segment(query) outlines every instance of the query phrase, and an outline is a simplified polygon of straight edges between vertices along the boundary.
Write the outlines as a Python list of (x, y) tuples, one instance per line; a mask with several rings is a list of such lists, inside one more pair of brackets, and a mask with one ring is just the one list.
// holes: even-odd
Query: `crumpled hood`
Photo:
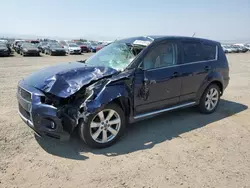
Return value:
[(83, 87), (93, 81), (98, 80), (106, 76), (109, 76), (117, 72), (116, 70), (108, 67), (98, 67), (88, 66), (85, 64), (78, 62), (73, 62), (71, 63), (65, 63), (57, 65), (52, 67), (46, 68), (34, 73), (27, 77), (23, 80), (25, 84), (32, 86), (46, 93), (49, 93), (59, 97), (66, 98), (75, 93)]

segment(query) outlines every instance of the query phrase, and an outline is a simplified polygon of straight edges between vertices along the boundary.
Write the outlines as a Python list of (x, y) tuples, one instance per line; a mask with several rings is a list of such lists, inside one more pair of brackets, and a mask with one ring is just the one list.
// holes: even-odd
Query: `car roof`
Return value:
[(210, 43), (219, 44), (219, 42), (207, 39), (201, 38), (192, 37), (182, 36), (166, 36), (154, 35), (151, 35), (147, 36), (142, 36), (127, 38), (119, 40), (117, 41), (125, 43), (132, 44), (137, 40), (139, 41), (152, 42), (158, 42), (167, 40), (171, 39), (184, 40), (193, 40), (203, 42)]

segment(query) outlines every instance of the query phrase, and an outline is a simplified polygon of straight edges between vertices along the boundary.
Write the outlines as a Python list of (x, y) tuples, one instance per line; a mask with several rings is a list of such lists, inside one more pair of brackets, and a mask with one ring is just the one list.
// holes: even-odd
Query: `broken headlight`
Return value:
[(41, 103), (54, 106), (56, 107), (62, 104), (63, 104), (63, 99), (60, 98), (50, 94), (45, 94), (47, 95), (41, 96), (40, 100), (41, 98)]
[(41, 99), (41, 103), (51, 105), (53, 104), (53, 101), (47, 97), (45, 96), (41, 96), (40, 99)]

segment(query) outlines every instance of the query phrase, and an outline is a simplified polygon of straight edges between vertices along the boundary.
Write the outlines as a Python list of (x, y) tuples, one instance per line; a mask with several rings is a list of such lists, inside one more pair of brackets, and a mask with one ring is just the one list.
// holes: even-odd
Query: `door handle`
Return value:
[(178, 77), (179, 75), (179, 73), (178, 72), (174, 72), (173, 75), (173, 77)]
[(205, 66), (205, 70), (207, 71), (211, 70), (211, 67), (209, 66)]

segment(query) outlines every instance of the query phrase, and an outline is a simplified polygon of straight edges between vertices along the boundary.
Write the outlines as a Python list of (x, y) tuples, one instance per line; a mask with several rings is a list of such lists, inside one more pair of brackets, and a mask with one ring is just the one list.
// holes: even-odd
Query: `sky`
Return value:
[(43, 36), (65, 38), (84, 38), (100, 40), (111, 40), (133, 36), (156, 35), (171, 35), (192, 36), (195, 31), (197, 37), (207, 38), (217, 40), (250, 40), (250, 0), (167, 0), (86, 0), (5, 0), (1, 0), (0, 21), (0, 36), (19, 36), (23, 35), (28, 36)]

